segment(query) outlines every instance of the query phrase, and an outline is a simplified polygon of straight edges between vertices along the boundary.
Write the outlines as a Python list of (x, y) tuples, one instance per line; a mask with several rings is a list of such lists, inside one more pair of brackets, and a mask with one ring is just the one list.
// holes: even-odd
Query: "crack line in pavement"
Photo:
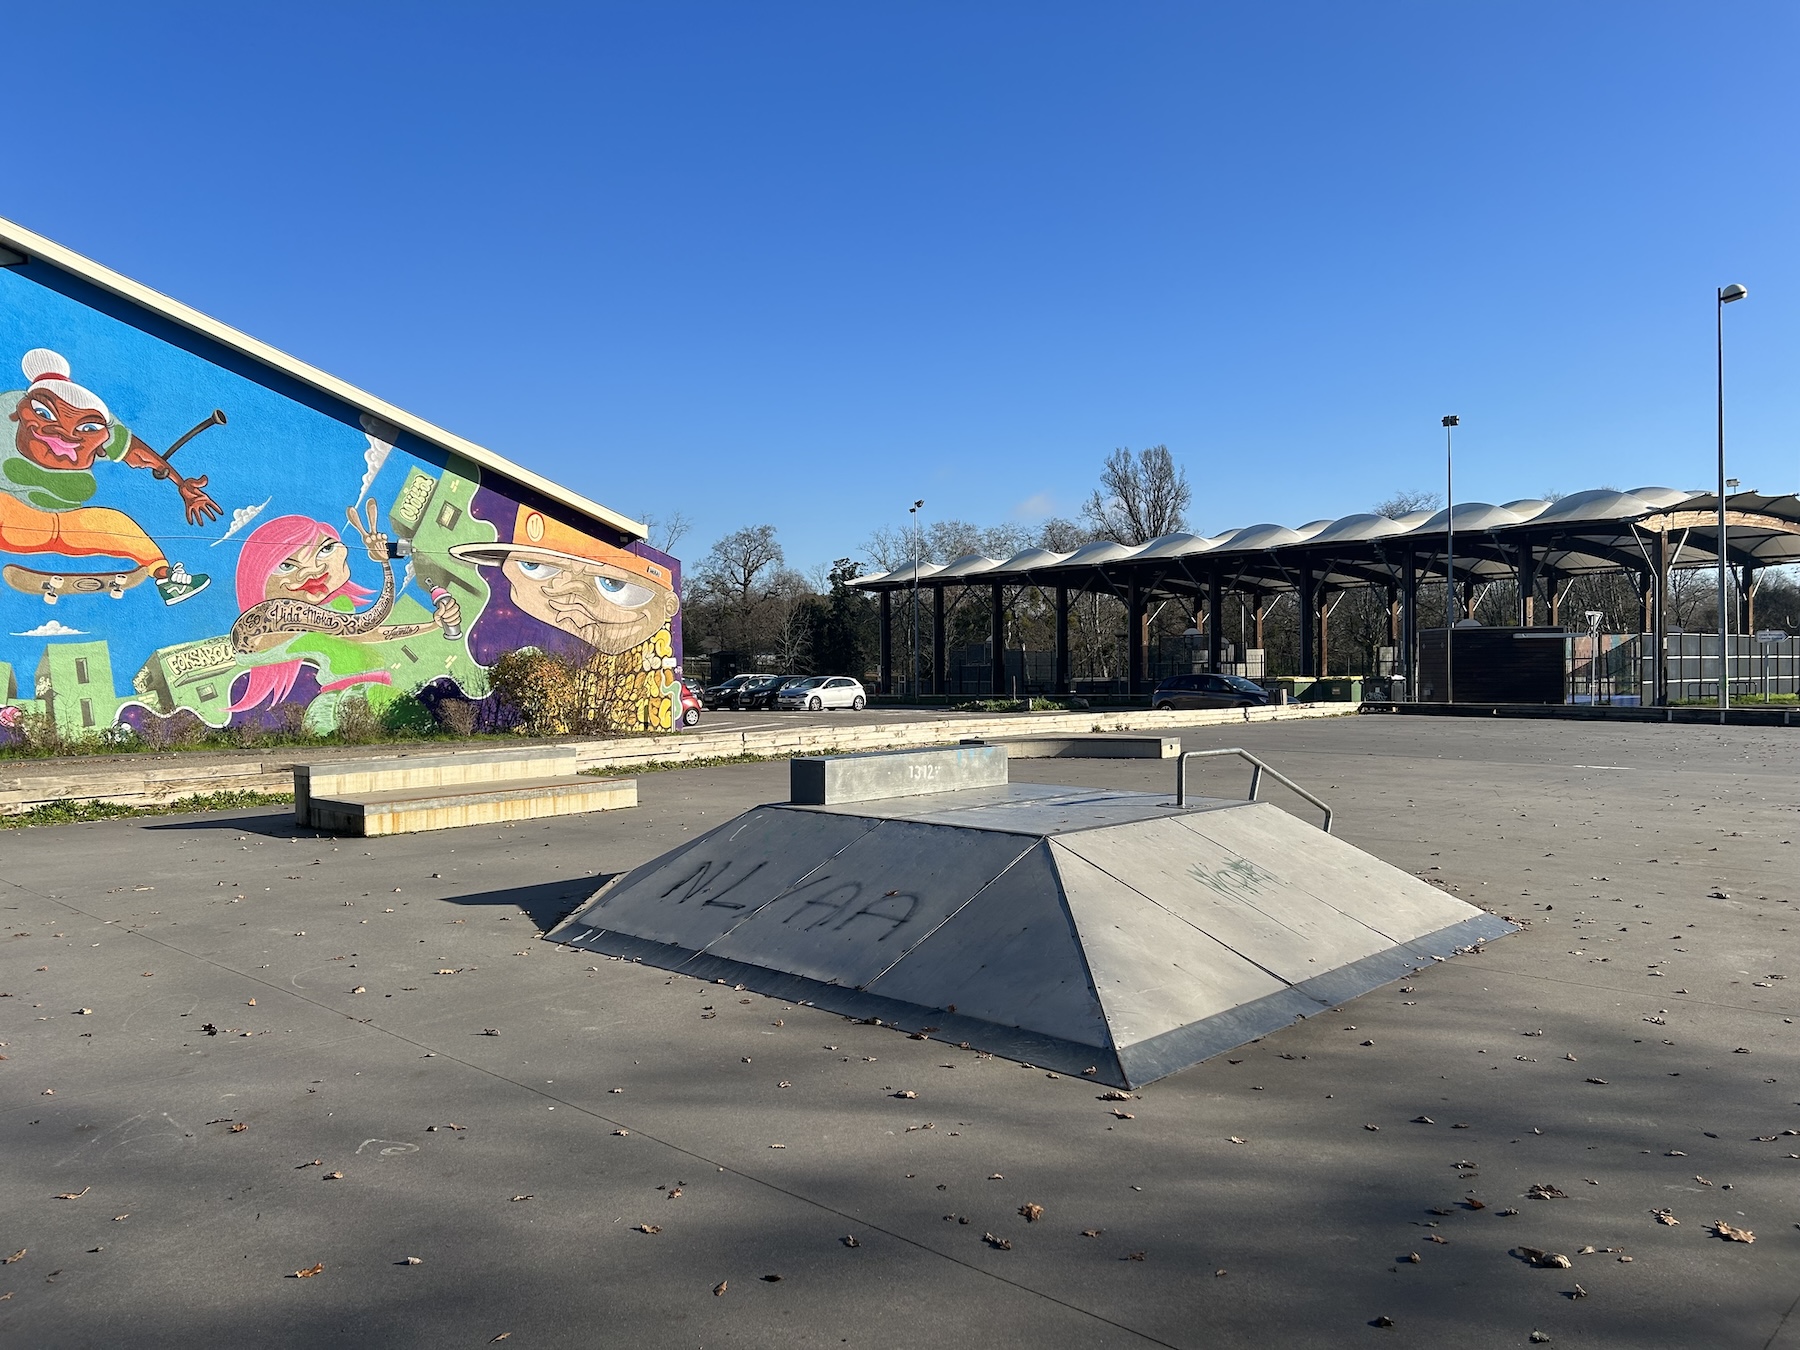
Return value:
[[(1064, 1308), (1168, 1350), (1180, 1350), (1171, 1343), (1009, 1277), (985, 1269), (904, 1234), (857, 1217), (832, 1206), (648, 1132), (633, 1129), (641, 1137), (694, 1160), (702, 1162), (756, 1185), (841, 1219), (855, 1227), (878, 1232), (905, 1245)], [(426, 1044), (397, 1031), (377, 1025), (373, 1019), (361, 1019), (292, 988), (169, 943), (146, 932), (124, 928), (125, 933), (147, 940), (162, 948), (257, 983), (274, 992), (291, 997), (424, 1051)], [(625, 1121), (607, 1117), (591, 1108), (511, 1078), (506, 1074), (438, 1049), (430, 1053), (558, 1104), (611, 1127), (626, 1128)], [(18, 887), (89, 919), (106, 924), (95, 914), (65, 900)]]

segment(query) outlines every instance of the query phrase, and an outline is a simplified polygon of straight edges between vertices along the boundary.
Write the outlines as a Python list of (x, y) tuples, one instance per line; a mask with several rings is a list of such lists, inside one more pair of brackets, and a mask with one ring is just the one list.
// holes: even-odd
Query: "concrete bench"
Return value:
[(316, 828), (368, 837), (518, 821), (637, 806), (636, 779), (611, 779), (573, 775), (370, 792), (328, 797), (315, 795), (311, 802), (311, 824)]
[(831, 805), (1007, 785), (1007, 751), (999, 745), (981, 745), (879, 752), (839, 756), (794, 758), (790, 762), (790, 803), (802, 805)]
[(963, 742), (967, 744), (987, 743), (1003, 746), (1011, 759), (1038, 758), (1133, 758), (1166, 759), (1176, 757), (1180, 752), (1180, 737), (1174, 736), (1115, 734), (1084, 734), (1086, 735), (1039, 736), (983, 742)]
[(320, 826), (310, 810), (313, 798), (323, 797), (338, 799), (374, 794), (575, 775), (577, 750), (572, 746), (542, 745), (444, 754), (371, 757), (293, 766), (296, 823), (303, 826)]

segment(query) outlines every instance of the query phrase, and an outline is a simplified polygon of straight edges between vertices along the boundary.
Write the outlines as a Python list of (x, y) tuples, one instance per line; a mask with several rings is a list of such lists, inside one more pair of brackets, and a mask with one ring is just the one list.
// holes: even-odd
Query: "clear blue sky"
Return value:
[(1441, 486), (1441, 413), (1461, 413), (1458, 498), (1498, 500), (1598, 485), (1704, 485), (1713, 475), (1713, 288), (1742, 281), (1752, 294), (1727, 312), (1731, 464), (1747, 488), (1800, 488), (1800, 120), (1793, 74), (1800, 10), (1791, 4), (1062, 4), (78, 4), (11, 24), (12, 167), (0, 189), (1, 213), (623, 511), (689, 514), (688, 558), (738, 524), (773, 522), (797, 565), (830, 561), (923, 496), (929, 514), (991, 522), (1075, 511), (1111, 448), (1166, 442), (1193, 479), (1198, 530), (1347, 514), (1399, 488)]

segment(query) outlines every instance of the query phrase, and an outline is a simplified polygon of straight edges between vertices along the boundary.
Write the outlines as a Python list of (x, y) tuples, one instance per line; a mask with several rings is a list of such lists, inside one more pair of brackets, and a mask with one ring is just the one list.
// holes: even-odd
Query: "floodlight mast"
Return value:
[(1460, 423), (1459, 415), (1446, 415), (1440, 421), (1446, 432), (1446, 521), (1447, 535), (1446, 558), (1446, 704), (1453, 703), (1453, 638), (1457, 620), (1456, 612), (1457, 602), (1454, 569), (1454, 513), (1452, 432)]
[(1718, 487), (1717, 501), (1718, 605), (1721, 642), (1718, 704), (1722, 722), (1729, 707), (1729, 624), (1727, 604), (1728, 536), (1726, 499), (1727, 483), (1725, 465), (1723, 333), (1722, 318), (1724, 305), (1747, 297), (1747, 288), (1735, 283), (1717, 290), (1716, 321), (1717, 381), (1717, 465)]
[(909, 514), (912, 518), (913, 551), (912, 570), (913, 593), (912, 600), (913, 633), (912, 638), (912, 693), (916, 703), (920, 698), (919, 572), (922, 548), (920, 512), (925, 504), (920, 498), (909, 509)]

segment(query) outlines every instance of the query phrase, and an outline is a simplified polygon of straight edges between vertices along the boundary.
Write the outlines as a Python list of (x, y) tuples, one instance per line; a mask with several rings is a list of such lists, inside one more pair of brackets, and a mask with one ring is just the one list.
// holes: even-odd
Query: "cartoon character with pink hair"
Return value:
[(461, 613), (455, 599), (439, 591), (432, 622), (384, 625), (397, 593), (387, 536), (378, 530), (376, 501), (367, 501), (367, 528), (352, 507), (346, 511), (351, 526), (383, 573), (383, 586), (368, 609), (356, 609), (374, 593), (351, 580), (348, 548), (334, 526), (303, 515), (286, 515), (266, 522), (246, 536), (235, 575), (240, 613), (229, 638), (240, 657), (277, 652), (288, 658), (250, 667), (247, 687), (230, 705), (232, 714), (283, 701), (291, 691), (303, 665), (312, 664), (332, 676), (320, 686), (322, 694), (356, 685), (392, 683), (378, 644), (439, 630), (451, 639), (460, 635)]

